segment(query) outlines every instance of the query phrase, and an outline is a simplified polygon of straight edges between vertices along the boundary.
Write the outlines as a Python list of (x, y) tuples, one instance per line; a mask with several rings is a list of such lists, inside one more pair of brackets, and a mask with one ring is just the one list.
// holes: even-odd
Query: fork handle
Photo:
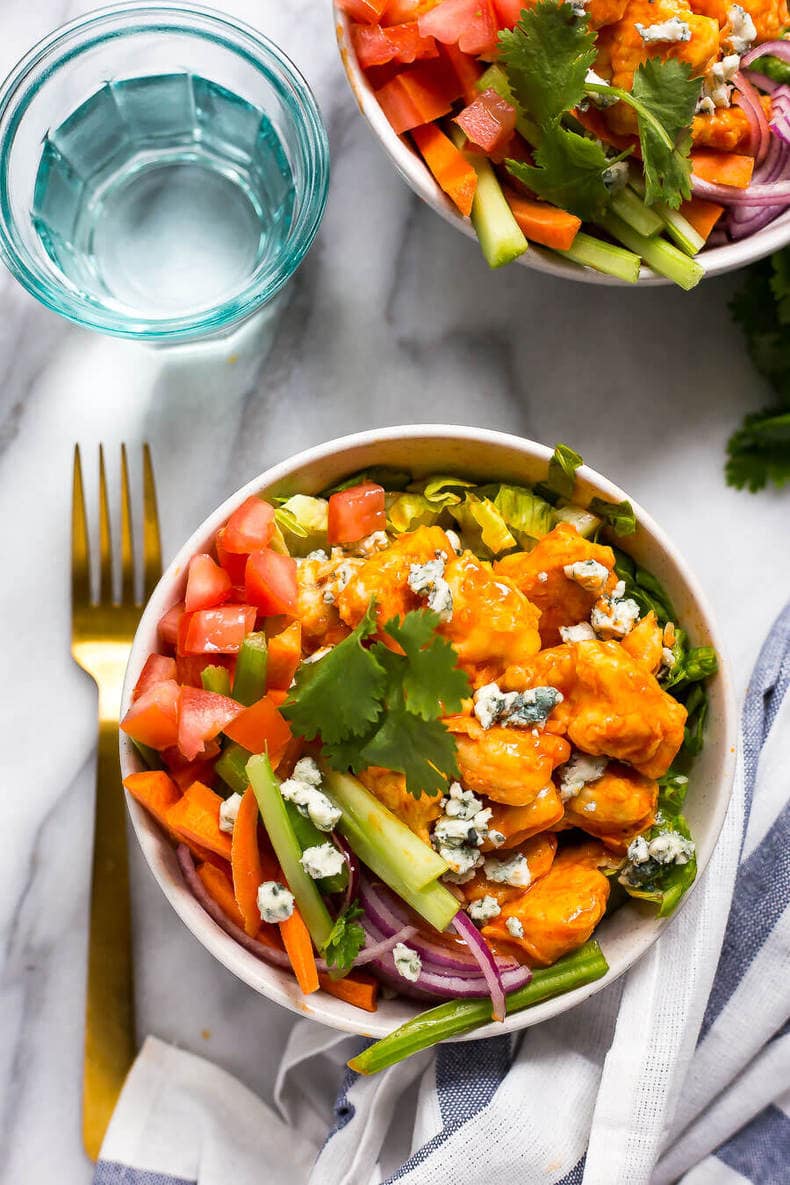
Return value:
[(83, 1092), (83, 1143), (88, 1156), (95, 1161), (127, 1073), (135, 1056), (131, 923), (125, 801), (121, 783), (118, 750), (118, 725), (116, 720), (101, 719), (99, 731), (89, 936)]

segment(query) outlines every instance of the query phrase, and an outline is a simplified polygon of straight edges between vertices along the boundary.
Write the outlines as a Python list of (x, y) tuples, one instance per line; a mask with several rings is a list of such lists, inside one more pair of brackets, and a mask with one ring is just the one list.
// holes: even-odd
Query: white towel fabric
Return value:
[[(790, 773), (790, 605), (763, 647), (744, 707), (743, 761), (723, 833), (702, 883), (673, 926), (628, 975), (570, 1013), (518, 1035), (438, 1047), (366, 1080), (342, 1067), (363, 1044), (306, 1021), (296, 1022), (274, 1090), (277, 1115), (221, 1069), (149, 1037), (134, 1065), (110, 1126), (96, 1172), (95, 1185), (476, 1185), (745, 1185), (788, 1185), (790, 1176)], [(326, 1082), (342, 1082), (333, 1108)]]

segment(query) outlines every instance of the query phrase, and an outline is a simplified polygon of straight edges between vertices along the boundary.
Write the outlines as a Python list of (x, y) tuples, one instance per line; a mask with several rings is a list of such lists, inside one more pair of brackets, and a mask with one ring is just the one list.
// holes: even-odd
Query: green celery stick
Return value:
[(266, 754), (252, 756), (247, 763), (247, 778), (255, 794), (262, 819), (290, 890), (318, 951), (323, 953), (328, 943), (333, 927), (333, 922), (315, 883), (302, 866), (300, 858), (302, 853), (290, 823), (280, 791), (279, 783)]
[[(466, 158), (476, 171), (478, 179), (471, 214), (471, 220), (477, 235), (484, 258), (491, 268), (497, 268), (512, 262), (527, 250), (528, 244), (511, 211), (495, 173), (487, 159), (474, 153), (467, 153)], [(450, 131), (451, 138), (459, 150), (463, 148), (465, 138), (460, 128), (453, 125)]]
[(750, 68), (779, 83), (790, 84), (790, 64), (782, 60), (771, 55), (765, 55), (755, 61)]
[(212, 665), (205, 667), (201, 673), (201, 678), (203, 689), (214, 693), (229, 697), (231, 693), (229, 672), (225, 667)]
[[(675, 210), (662, 202), (657, 202), (653, 208), (663, 221), (668, 234), (687, 255), (694, 256), (705, 246), (705, 240), (679, 210)], [(633, 174), (630, 184), (639, 196), (644, 196), (646, 188), (643, 175)]]
[(158, 751), (132, 738), (129, 738), (138, 752), (144, 763), (148, 769), (159, 770), (163, 768), (162, 762)]
[[(421, 1050), (428, 1048), (445, 1039), (467, 1033), (492, 1020), (492, 1007), (490, 999), (450, 1001), (431, 1009), (406, 1022), (389, 1035), (370, 1046), (348, 1063), (350, 1068), (363, 1075), (374, 1074)], [(535, 970), (529, 984), (509, 994), (507, 998), (507, 1013), (511, 1014), (599, 979), (608, 972), (608, 965), (597, 942), (593, 939), (549, 968)]]
[(224, 750), (214, 766), (215, 771), (230, 790), (243, 795), (249, 783), (246, 771), (246, 765), (251, 755), (249, 751), (237, 744), (231, 742)]
[[(302, 853), (307, 849), (330, 841), (329, 835), (325, 832), (320, 831), (310, 819), (302, 815), (294, 803), (286, 801), (285, 806), (286, 812), (293, 831)], [(335, 894), (344, 891), (348, 882), (348, 867), (346, 863), (340, 872), (332, 876), (319, 878), (316, 883), (323, 893)]]
[(337, 805), (342, 809), (344, 818), (348, 816), (370, 837), (370, 843), (381, 851), (381, 859), (387, 862), (404, 882), (416, 890), (422, 889), (448, 870), (446, 862), (427, 844), (417, 836), (392, 812), (379, 801), (355, 776), (325, 769), (326, 786)]
[(637, 283), (641, 264), (639, 256), (618, 246), (606, 242), (579, 230), (570, 249), (558, 251), (559, 254), (577, 263), (615, 277), (628, 283)]
[(402, 879), (403, 865), (391, 853), (384, 838), (380, 836), (375, 837), (352, 815), (344, 812), (337, 827), (347, 839), (354, 853), (369, 868), (416, 912), (440, 932), (446, 929), (459, 909), (459, 903), (448, 890), (436, 880), (419, 889)]
[(233, 688), (233, 698), (248, 707), (263, 698), (266, 690), (267, 646), (266, 637), (263, 632), (255, 632), (247, 635), (244, 639), (237, 658)]
[(664, 221), (654, 209), (646, 206), (639, 196), (627, 186), (611, 196), (611, 208), (614, 213), (640, 234), (650, 237), (661, 232), (664, 227)]
[(614, 238), (620, 241), (630, 250), (641, 256), (654, 271), (668, 278), (685, 290), (689, 290), (696, 286), (704, 276), (704, 268), (662, 237), (648, 238), (637, 233), (615, 214), (610, 211), (598, 219), (600, 226)]

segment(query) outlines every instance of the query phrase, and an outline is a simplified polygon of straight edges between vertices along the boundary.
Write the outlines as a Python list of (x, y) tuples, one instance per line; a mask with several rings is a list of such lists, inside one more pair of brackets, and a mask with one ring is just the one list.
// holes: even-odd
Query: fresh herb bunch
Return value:
[(358, 954), (365, 944), (365, 931), (358, 919), (364, 914), (358, 901), (353, 901), (336, 918), (324, 951), (324, 955), (332, 978), (341, 978), (350, 971)]
[(539, 196), (590, 222), (602, 217), (611, 202), (606, 170), (630, 154), (630, 149), (611, 158), (601, 141), (567, 125), (575, 109), (598, 93), (631, 105), (636, 113), (648, 205), (661, 201), (675, 209), (691, 195), (690, 167), (691, 125), (702, 82), (691, 77), (690, 66), (675, 59), (650, 58), (635, 69), (632, 91), (586, 81), (596, 57), (595, 36), (586, 17), (578, 17), (569, 3), (557, 5), (555, 0), (541, 0), (536, 6), (523, 12), (515, 29), (502, 31), (499, 38), (500, 58), (518, 109), (524, 110), (538, 124), (533, 166), (508, 159), (507, 170)]
[(458, 657), (451, 643), (435, 632), (441, 620), (437, 613), (421, 608), (389, 621), (380, 630), (400, 649), (394, 651), (381, 640), (369, 641), (378, 631), (374, 603), (354, 631), (319, 661), (302, 664), (283, 710), (295, 732), (309, 740), (321, 736), (324, 758), (337, 770), (359, 772), (374, 764), (405, 774), (407, 790), (417, 798), (424, 792), (433, 795), (445, 791), (449, 778), (458, 776), (455, 742), (440, 717), (461, 710), (462, 700), (471, 694), (468, 677), (457, 667)]
[(749, 354), (756, 368), (776, 392), (777, 402), (763, 410), (746, 416), (742, 425), (729, 440), (726, 475), (729, 485), (756, 491), (771, 483), (779, 487), (790, 481), (790, 246), (749, 268), (743, 288), (732, 299), (730, 306), (733, 317), (742, 329)]

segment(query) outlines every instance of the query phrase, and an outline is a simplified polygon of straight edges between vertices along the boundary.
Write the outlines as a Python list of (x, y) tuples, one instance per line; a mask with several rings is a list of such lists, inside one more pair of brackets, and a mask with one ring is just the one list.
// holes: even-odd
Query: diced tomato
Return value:
[(221, 567), (228, 573), (234, 586), (243, 584), (246, 561), (246, 555), (233, 553), (226, 549), (224, 543), (226, 528), (222, 528), (217, 531), (215, 542), (217, 557)]
[(266, 666), (267, 690), (275, 689), (288, 690), (301, 658), (301, 622), (295, 621), (285, 629), (268, 639), (267, 668)]
[(438, 0), (388, 0), (386, 7), (381, 19), (381, 24), (386, 26), (399, 24), (415, 20), (423, 13), (435, 6)]
[(271, 699), (267, 696), (244, 710), (225, 727), (224, 731), (226, 736), (252, 753), (268, 752), (273, 765), (276, 765), (285, 747), (291, 739), (290, 727)]
[[(161, 750), (161, 760), (173, 777), (178, 773), (193, 766), (196, 762), (187, 760), (177, 745)], [(221, 746), (219, 740), (215, 739), (206, 742), (200, 758), (200, 762), (208, 762), (218, 757), (221, 751)], [(205, 779), (193, 777), (192, 781), (196, 780), (205, 781)]]
[(438, 57), (438, 51), (434, 38), (420, 36), (416, 20), (399, 25), (393, 25), (383, 29), (380, 25), (353, 24), (351, 28), (352, 41), (358, 62), (363, 69), (384, 65), (394, 60), (403, 63), (411, 63), (418, 59)]
[(165, 645), (169, 645), (175, 647), (177, 643), (179, 624), (184, 612), (184, 603), (180, 602), (169, 609), (160, 620), (158, 624), (158, 634), (161, 642)]
[(174, 680), (158, 682), (140, 695), (130, 707), (119, 727), (135, 740), (158, 750), (164, 749), (177, 743), (178, 733), (178, 712), (180, 689)]
[(400, 72), (381, 88), (375, 91), (376, 97), (392, 127), (399, 134), (446, 115), (451, 109), (453, 103), (461, 94), (458, 80), (445, 62), (438, 60), (418, 63)]
[(154, 653), (149, 655), (146, 661), (132, 693), (132, 703), (136, 700), (151, 687), (158, 683), (176, 679), (177, 673), (175, 659)]
[(434, 37), (443, 44), (456, 44), (463, 52), (473, 55), (489, 54), (497, 45), (498, 23), (491, 0), (442, 0), (437, 6), (418, 18), (418, 24), (421, 34)]
[(201, 654), (199, 655), (177, 655), (176, 660), (177, 681), (183, 685), (202, 687), (202, 672), (208, 666), (212, 665), (225, 667), (228, 671), (232, 681), (236, 660), (236, 655), (210, 654)]
[(328, 540), (331, 545), (355, 542), (376, 531), (386, 529), (385, 494), (383, 487), (372, 481), (368, 481), (331, 495), (328, 507)]
[(232, 583), (229, 574), (224, 570), (207, 554), (199, 554), (192, 557), (189, 564), (185, 600), (185, 608), (187, 612), (218, 606), (230, 597)]
[(527, 6), (525, 0), (493, 0), (493, 5), (495, 12), (498, 27), (502, 29), (506, 28), (510, 29), (514, 28), (519, 21), (522, 9)]
[(183, 687), (181, 691), (178, 712), (177, 744), (184, 757), (191, 762), (204, 753), (206, 742), (214, 739), (233, 719), (244, 711), (243, 706), (228, 697), (191, 687)]
[(462, 97), (466, 103), (472, 103), (480, 93), (476, 85), (483, 72), (482, 68), (475, 57), (461, 51), (456, 44), (441, 45), (440, 55), (447, 64), (452, 74), (457, 81), (458, 91), (457, 97)]
[(186, 763), (180, 768), (171, 772), (172, 779), (183, 792), (197, 780), (212, 789), (216, 779), (214, 771), (214, 757), (211, 758), (200, 758), (192, 762)]
[(294, 616), (296, 611), (297, 593), (296, 564), (294, 559), (265, 548), (254, 553), (248, 557), (245, 575), (246, 596), (250, 603), (256, 606), (263, 615), (282, 614)]
[(185, 615), (179, 633), (179, 653), (183, 655), (208, 654), (234, 654), (238, 652), (245, 636), (254, 629), (257, 614), (255, 608), (249, 604), (243, 605), (228, 604), (217, 608), (201, 610)]
[(515, 128), (516, 116), (516, 109), (494, 90), (489, 88), (482, 93), (453, 120), (464, 132), (472, 146), (487, 154), (494, 154), (509, 140)]
[(234, 554), (247, 554), (267, 546), (273, 535), (275, 519), (273, 506), (256, 496), (251, 496), (231, 515), (225, 527), (222, 541), (223, 551)]
[(363, 23), (378, 24), (387, 5), (387, 0), (338, 0), (338, 7), (355, 20)]

